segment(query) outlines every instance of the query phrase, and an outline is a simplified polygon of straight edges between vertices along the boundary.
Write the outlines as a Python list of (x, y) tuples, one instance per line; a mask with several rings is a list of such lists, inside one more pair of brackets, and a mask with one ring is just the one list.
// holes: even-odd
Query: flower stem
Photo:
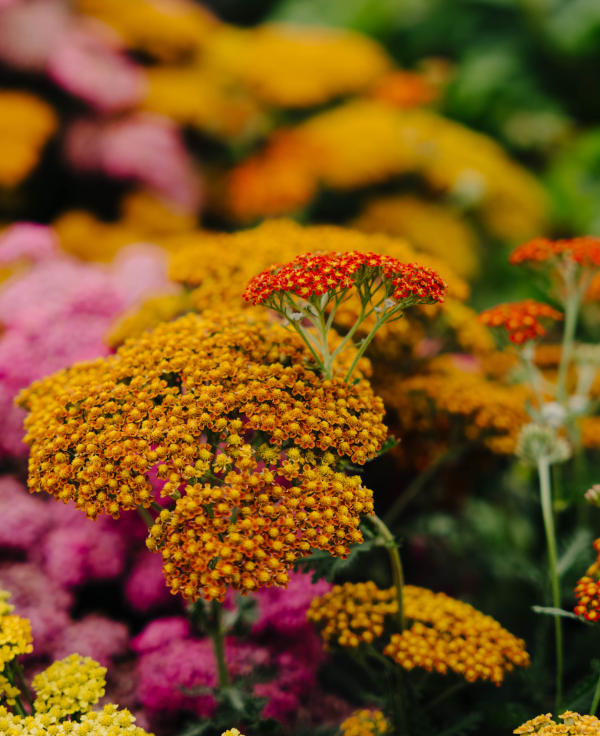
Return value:
[(137, 510), (140, 516), (145, 522), (149, 529), (154, 526), (154, 519), (147, 509), (141, 506), (137, 506)]
[(599, 676), (594, 693), (592, 701), (590, 708), (589, 715), (595, 715), (598, 705), (600, 701), (600, 676)]
[(567, 295), (565, 305), (565, 319), (560, 362), (558, 372), (556, 397), (558, 402), (562, 403), (566, 400), (567, 394), (567, 384), (568, 370), (572, 359), (575, 335), (581, 298), (581, 294), (578, 288), (574, 284), (570, 283), (572, 279), (567, 278)]
[(383, 520), (374, 513), (370, 518), (376, 527), (382, 540), (388, 552), (396, 594), (398, 609), (396, 619), (398, 624), (399, 632), (403, 631), (405, 627), (405, 622), (403, 598), (404, 576), (399, 550), (393, 535)]
[[(540, 458), (537, 465), (538, 469), (542, 512), (547, 544), (552, 593), (552, 605), (557, 609), (561, 608), (559, 576), (557, 566), (556, 540), (552, 502), (550, 467), (548, 461)], [(557, 712), (560, 709), (562, 698), (563, 662), (562, 639), (562, 622), (560, 616), (554, 616), (555, 630), (556, 668), (556, 685), (555, 700)]]
[(217, 665), (218, 683), (218, 688), (223, 689), (229, 686), (230, 680), (225, 657), (225, 645), (224, 630), (222, 618), (222, 604), (218, 601), (212, 601), (212, 608), (213, 620), (208, 632), (212, 642)]

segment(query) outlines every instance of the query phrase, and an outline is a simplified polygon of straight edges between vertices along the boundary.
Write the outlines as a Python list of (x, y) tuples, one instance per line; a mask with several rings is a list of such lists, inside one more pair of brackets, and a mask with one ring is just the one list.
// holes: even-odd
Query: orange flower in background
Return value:
[(597, 559), (587, 570), (585, 576), (579, 579), (574, 590), (577, 603), (573, 611), (578, 615), (582, 616), (590, 622), (597, 622), (600, 618), (600, 538), (594, 541), (593, 546), (597, 553)]
[(560, 259), (571, 260), (583, 267), (600, 267), (600, 238), (593, 236), (581, 236), (569, 239), (552, 240), (545, 238), (536, 238), (516, 248), (511, 254), (509, 262), (514, 265), (524, 263), (531, 265), (556, 262)]
[(387, 102), (397, 107), (404, 108), (416, 107), (430, 103), (438, 99), (439, 93), (425, 74), (413, 71), (397, 70), (385, 75), (376, 81), (370, 91), (369, 96), (382, 101)]
[(562, 320), (563, 314), (546, 304), (529, 299), (519, 302), (515, 302), (498, 305), (482, 312), (479, 317), (482, 323), (491, 327), (501, 328), (505, 329), (511, 342), (519, 346), (529, 340), (535, 340), (543, 337), (547, 332), (541, 320)]

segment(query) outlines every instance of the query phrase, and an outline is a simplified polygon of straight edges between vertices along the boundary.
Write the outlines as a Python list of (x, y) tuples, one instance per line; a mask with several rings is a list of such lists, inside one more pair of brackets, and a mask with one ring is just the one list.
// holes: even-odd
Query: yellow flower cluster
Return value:
[(416, 667), (445, 674), (450, 670), (462, 676), (469, 682), (488, 680), (499, 686), (503, 681), (505, 674), (512, 671), (515, 666), (525, 667), (529, 666), (529, 655), (526, 650), (524, 641), (514, 636), (491, 617), (483, 614), (471, 606), (444, 594), (413, 586), (404, 586), (405, 616), (415, 622), (407, 630), (392, 635), (390, 642), (384, 650), (384, 654), (409, 671)]
[[(408, 671), (418, 667), (444, 674), (450, 670), (463, 676), (467, 681), (488, 680), (498, 685), (503, 681), (504, 675), (516, 666), (529, 666), (529, 656), (522, 641), (511, 634), (492, 618), (481, 613), (468, 604), (461, 602), (442, 593), (436, 593), (423, 588), (408, 585), (403, 587), (404, 615), (412, 624), (401, 633), (394, 633), (382, 652)], [(343, 647), (357, 647), (361, 642), (370, 643), (382, 636), (385, 630), (385, 618), (398, 612), (394, 588), (381, 590), (372, 582), (362, 583), (347, 583), (312, 601), (307, 617), (319, 627), (326, 645), (333, 640)]]
[(228, 76), (249, 90), (251, 94), (264, 104), (279, 107), (306, 107), (321, 104), (335, 97), (359, 92), (391, 68), (391, 61), (381, 45), (367, 37), (347, 30), (330, 28), (267, 24), (248, 30), (225, 27), (213, 35), (206, 51), (209, 64), (224, 71)]
[(340, 726), (340, 736), (377, 736), (381, 734), (389, 733), (391, 729), (391, 725), (385, 717), (382, 711), (373, 709), (362, 709), (353, 712), (348, 718), (344, 720)]
[(558, 717), (564, 722), (560, 725), (554, 721), (551, 714), (546, 714), (538, 716), (528, 721), (513, 731), (514, 734), (523, 735), (536, 734), (539, 736), (597, 736), (600, 732), (600, 720), (594, 716), (588, 715), (581, 715), (575, 712), (567, 711)]
[(0, 697), (3, 702), (10, 706), (15, 705), (17, 698), (21, 696), (21, 692), (19, 688), (13, 685), (9, 679), (4, 675), (0, 673)]
[(233, 729), (229, 729), (221, 734), (221, 736), (245, 736), (236, 728), (231, 728)]
[(126, 709), (119, 710), (116, 705), (108, 704), (100, 711), (92, 711), (84, 713), (78, 721), (70, 720), (57, 723), (51, 715), (46, 713), (23, 717), (11, 714), (5, 708), (0, 706), (0, 733), (4, 736), (91, 736), (154, 736), (135, 725), (135, 717)]
[(10, 594), (5, 591), (0, 591), (0, 671), (3, 671), (5, 665), (19, 655), (31, 653), (33, 649), (31, 627), (29, 620), (12, 614), (13, 606), (7, 602)]
[(43, 147), (54, 132), (58, 123), (55, 113), (46, 102), (26, 92), (18, 91), (0, 90), (0, 138), (2, 145), (0, 160), (0, 188), (14, 187), (22, 182), (31, 172), (37, 163)]
[[(510, 160), (493, 141), (456, 123), (424, 109), (400, 110), (380, 101), (357, 99), (313, 116), (289, 131), (278, 131), (273, 144), (240, 164), (231, 173), (229, 195), (231, 210), (236, 217), (246, 220), (267, 215), (274, 216), (301, 209), (311, 200), (319, 185), (345, 190), (380, 182), (401, 174), (418, 173), (435, 192), (450, 194), (477, 208), (486, 226), (496, 235), (515, 238), (526, 237), (541, 230), (545, 220), (546, 202), (543, 192), (531, 175)], [(297, 197), (279, 198), (285, 207), (277, 210), (270, 198), (269, 178), (284, 180), (284, 171), (289, 171), (289, 182), (302, 176), (306, 183), (303, 188), (296, 188)], [(302, 167), (302, 172), (293, 174), (293, 167)]]
[(478, 268), (476, 235), (471, 225), (454, 210), (438, 202), (421, 199), (413, 195), (394, 195), (375, 199), (368, 201), (359, 217), (353, 221), (352, 226), (364, 232), (381, 233), (406, 238), (418, 251), (426, 253), (447, 263), (455, 273), (464, 278), (471, 278), (476, 275)]
[(117, 31), (128, 48), (143, 51), (163, 61), (176, 61), (198, 51), (206, 41), (217, 25), (217, 20), (198, 4), (184, 0), (171, 0), (167, 2), (160, 0), (127, 0), (126, 4), (119, 0), (77, 0), (76, 5), (79, 12), (93, 17), (112, 27)]
[(313, 600), (307, 612), (307, 618), (319, 628), (324, 643), (329, 646), (332, 642), (344, 647), (356, 647), (361, 643), (369, 644), (383, 635), (386, 616), (395, 614), (398, 609), (394, 588), (380, 589), (371, 581), (360, 583), (348, 583), (334, 586), (331, 591)]
[(74, 653), (63, 659), (54, 662), (47, 668), (33, 678), (32, 685), (36, 693), (34, 709), (37, 714), (47, 714), (57, 719), (73, 714), (87, 712), (104, 695), (106, 682), (105, 677), (107, 669), (90, 658)]

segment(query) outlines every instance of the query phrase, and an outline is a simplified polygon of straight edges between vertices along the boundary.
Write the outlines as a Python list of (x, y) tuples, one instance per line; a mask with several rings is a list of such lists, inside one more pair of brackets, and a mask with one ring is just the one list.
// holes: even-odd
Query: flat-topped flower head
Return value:
[[(332, 375), (334, 359), (346, 348), (352, 345), (352, 337), (365, 321), (372, 317), (375, 323), (357, 348), (357, 355), (346, 376), (349, 381), (357, 361), (380, 328), (386, 323), (400, 318), (404, 309), (419, 304), (435, 304), (443, 301), (447, 285), (434, 269), (412, 263), (404, 263), (392, 257), (369, 252), (351, 251), (334, 253), (307, 253), (299, 255), (287, 264), (272, 266), (251, 279), (242, 297), (251, 304), (267, 306), (277, 312), (305, 341), (323, 375), (328, 378)], [(358, 298), (361, 306), (355, 321), (338, 347), (331, 353), (328, 344), (328, 332), (335, 319), (336, 310), (353, 297)]]
[(152, 734), (135, 725), (135, 717), (126, 709), (119, 709), (116, 705), (108, 704), (98, 711), (91, 711), (83, 713), (79, 720), (64, 720), (59, 722), (52, 716), (46, 713), (41, 713), (22, 717), (10, 712), (0, 705), (0, 733), (9, 736), (91, 736), (154, 736)]
[(34, 705), (35, 712), (40, 714), (45, 713), (59, 719), (78, 713), (88, 712), (104, 694), (106, 682), (106, 669), (89, 657), (84, 657), (78, 654), (72, 654), (64, 659), (55, 661), (47, 668), (33, 678), (32, 685), (36, 693)]
[(521, 345), (529, 340), (538, 340), (546, 334), (546, 328), (543, 322), (549, 320), (556, 321), (564, 319), (562, 313), (548, 305), (531, 299), (515, 302), (498, 305), (482, 312), (479, 317), (480, 321), (487, 326), (505, 330), (510, 341), (517, 345)]
[(512, 265), (525, 264), (532, 266), (554, 266), (563, 261), (572, 261), (583, 267), (600, 268), (600, 238), (593, 236), (581, 236), (576, 238), (552, 240), (545, 238), (536, 238), (517, 247), (511, 254), (509, 261)]
[(384, 734), (391, 733), (392, 727), (381, 710), (373, 709), (360, 709), (350, 714), (340, 725), (340, 736), (378, 736)]
[(65, 502), (72, 501), (91, 518), (103, 513), (117, 517), (121, 511), (153, 504), (153, 475), (166, 482), (162, 490), (164, 495), (176, 495), (190, 485), (214, 481), (224, 484), (227, 472), (246, 470), (246, 461), (280, 464), (284, 477), (286, 464), (340, 464), (342, 457), (360, 465), (377, 454), (388, 433), (382, 422), (384, 407), (365, 379), (349, 386), (339, 373), (326, 381), (309, 366), (310, 356), (299, 339), (261, 314), (249, 310), (231, 313), (189, 315), (125, 343), (115, 355), (89, 363), (80, 364), (35, 383), (20, 396), (24, 406), (29, 409), (27, 441), (31, 446), (28, 487), (34, 492), (45, 491)]
[(593, 546), (597, 553), (597, 559), (587, 570), (584, 576), (579, 579), (575, 587), (574, 591), (577, 602), (573, 612), (591, 622), (597, 622), (600, 618), (600, 537), (594, 541)]
[[(405, 669), (423, 668), (428, 671), (447, 674), (450, 670), (470, 681), (485, 680), (501, 685), (506, 673), (518, 666), (529, 666), (529, 656), (522, 641), (503, 628), (495, 619), (480, 612), (471, 606), (446, 595), (406, 584), (403, 588), (404, 615), (410, 625), (401, 633), (394, 633), (382, 652)], [(313, 600), (306, 616), (319, 627), (325, 646), (336, 645), (355, 648), (362, 643), (372, 644), (385, 634), (388, 625), (393, 625), (393, 617), (397, 610), (395, 588), (380, 589), (371, 581), (364, 583), (349, 583), (334, 587), (332, 591)]]
[(600, 720), (594, 716), (588, 715), (581, 715), (572, 711), (567, 711), (559, 716), (562, 723), (560, 724), (554, 721), (550, 713), (537, 716), (523, 724), (512, 732), (520, 736), (530, 735), (545, 736), (596, 736), (600, 731)]
[(281, 297), (286, 293), (308, 300), (330, 293), (332, 298), (338, 293), (354, 287), (368, 298), (374, 285), (383, 287), (384, 297), (404, 306), (420, 303), (430, 304), (443, 301), (446, 285), (442, 278), (432, 269), (412, 263), (403, 263), (394, 258), (373, 253), (353, 252), (312, 253), (302, 254), (286, 265), (275, 265), (251, 279), (244, 293), (244, 299), (254, 304), (264, 304)]

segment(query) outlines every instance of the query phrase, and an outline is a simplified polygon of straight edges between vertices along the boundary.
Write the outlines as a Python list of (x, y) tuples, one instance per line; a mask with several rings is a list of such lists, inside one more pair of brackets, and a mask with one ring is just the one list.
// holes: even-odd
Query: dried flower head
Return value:
[(582, 616), (590, 622), (597, 622), (600, 618), (600, 538), (594, 541), (593, 546), (597, 554), (597, 558), (593, 564), (587, 569), (585, 575), (579, 579), (575, 587), (574, 591), (577, 602), (574, 611), (577, 615)]
[(550, 426), (528, 423), (521, 428), (517, 444), (516, 455), (525, 463), (535, 466), (540, 462), (546, 462), (550, 464), (563, 462), (571, 456), (571, 449), (567, 441), (562, 437), (558, 435), (556, 429)]
[(595, 506), (600, 506), (600, 484), (594, 484), (588, 489), (584, 495), (587, 502)]
[(558, 717), (564, 722), (558, 725), (552, 718), (550, 713), (538, 716), (528, 721), (513, 731), (514, 734), (522, 735), (537, 734), (537, 736), (594, 736), (600, 732), (600, 721), (595, 716), (587, 715), (581, 715), (575, 712), (567, 711)]
[(498, 305), (484, 311), (480, 315), (481, 322), (491, 327), (500, 327), (505, 329), (511, 342), (520, 345), (529, 340), (536, 340), (545, 335), (546, 330), (541, 320), (562, 320), (562, 314), (548, 305), (529, 299), (519, 302), (515, 302)]
[(360, 709), (352, 713), (340, 724), (340, 732), (341, 736), (376, 736), (391, 732), (391, 725), (381, 710), (373, 709)]

